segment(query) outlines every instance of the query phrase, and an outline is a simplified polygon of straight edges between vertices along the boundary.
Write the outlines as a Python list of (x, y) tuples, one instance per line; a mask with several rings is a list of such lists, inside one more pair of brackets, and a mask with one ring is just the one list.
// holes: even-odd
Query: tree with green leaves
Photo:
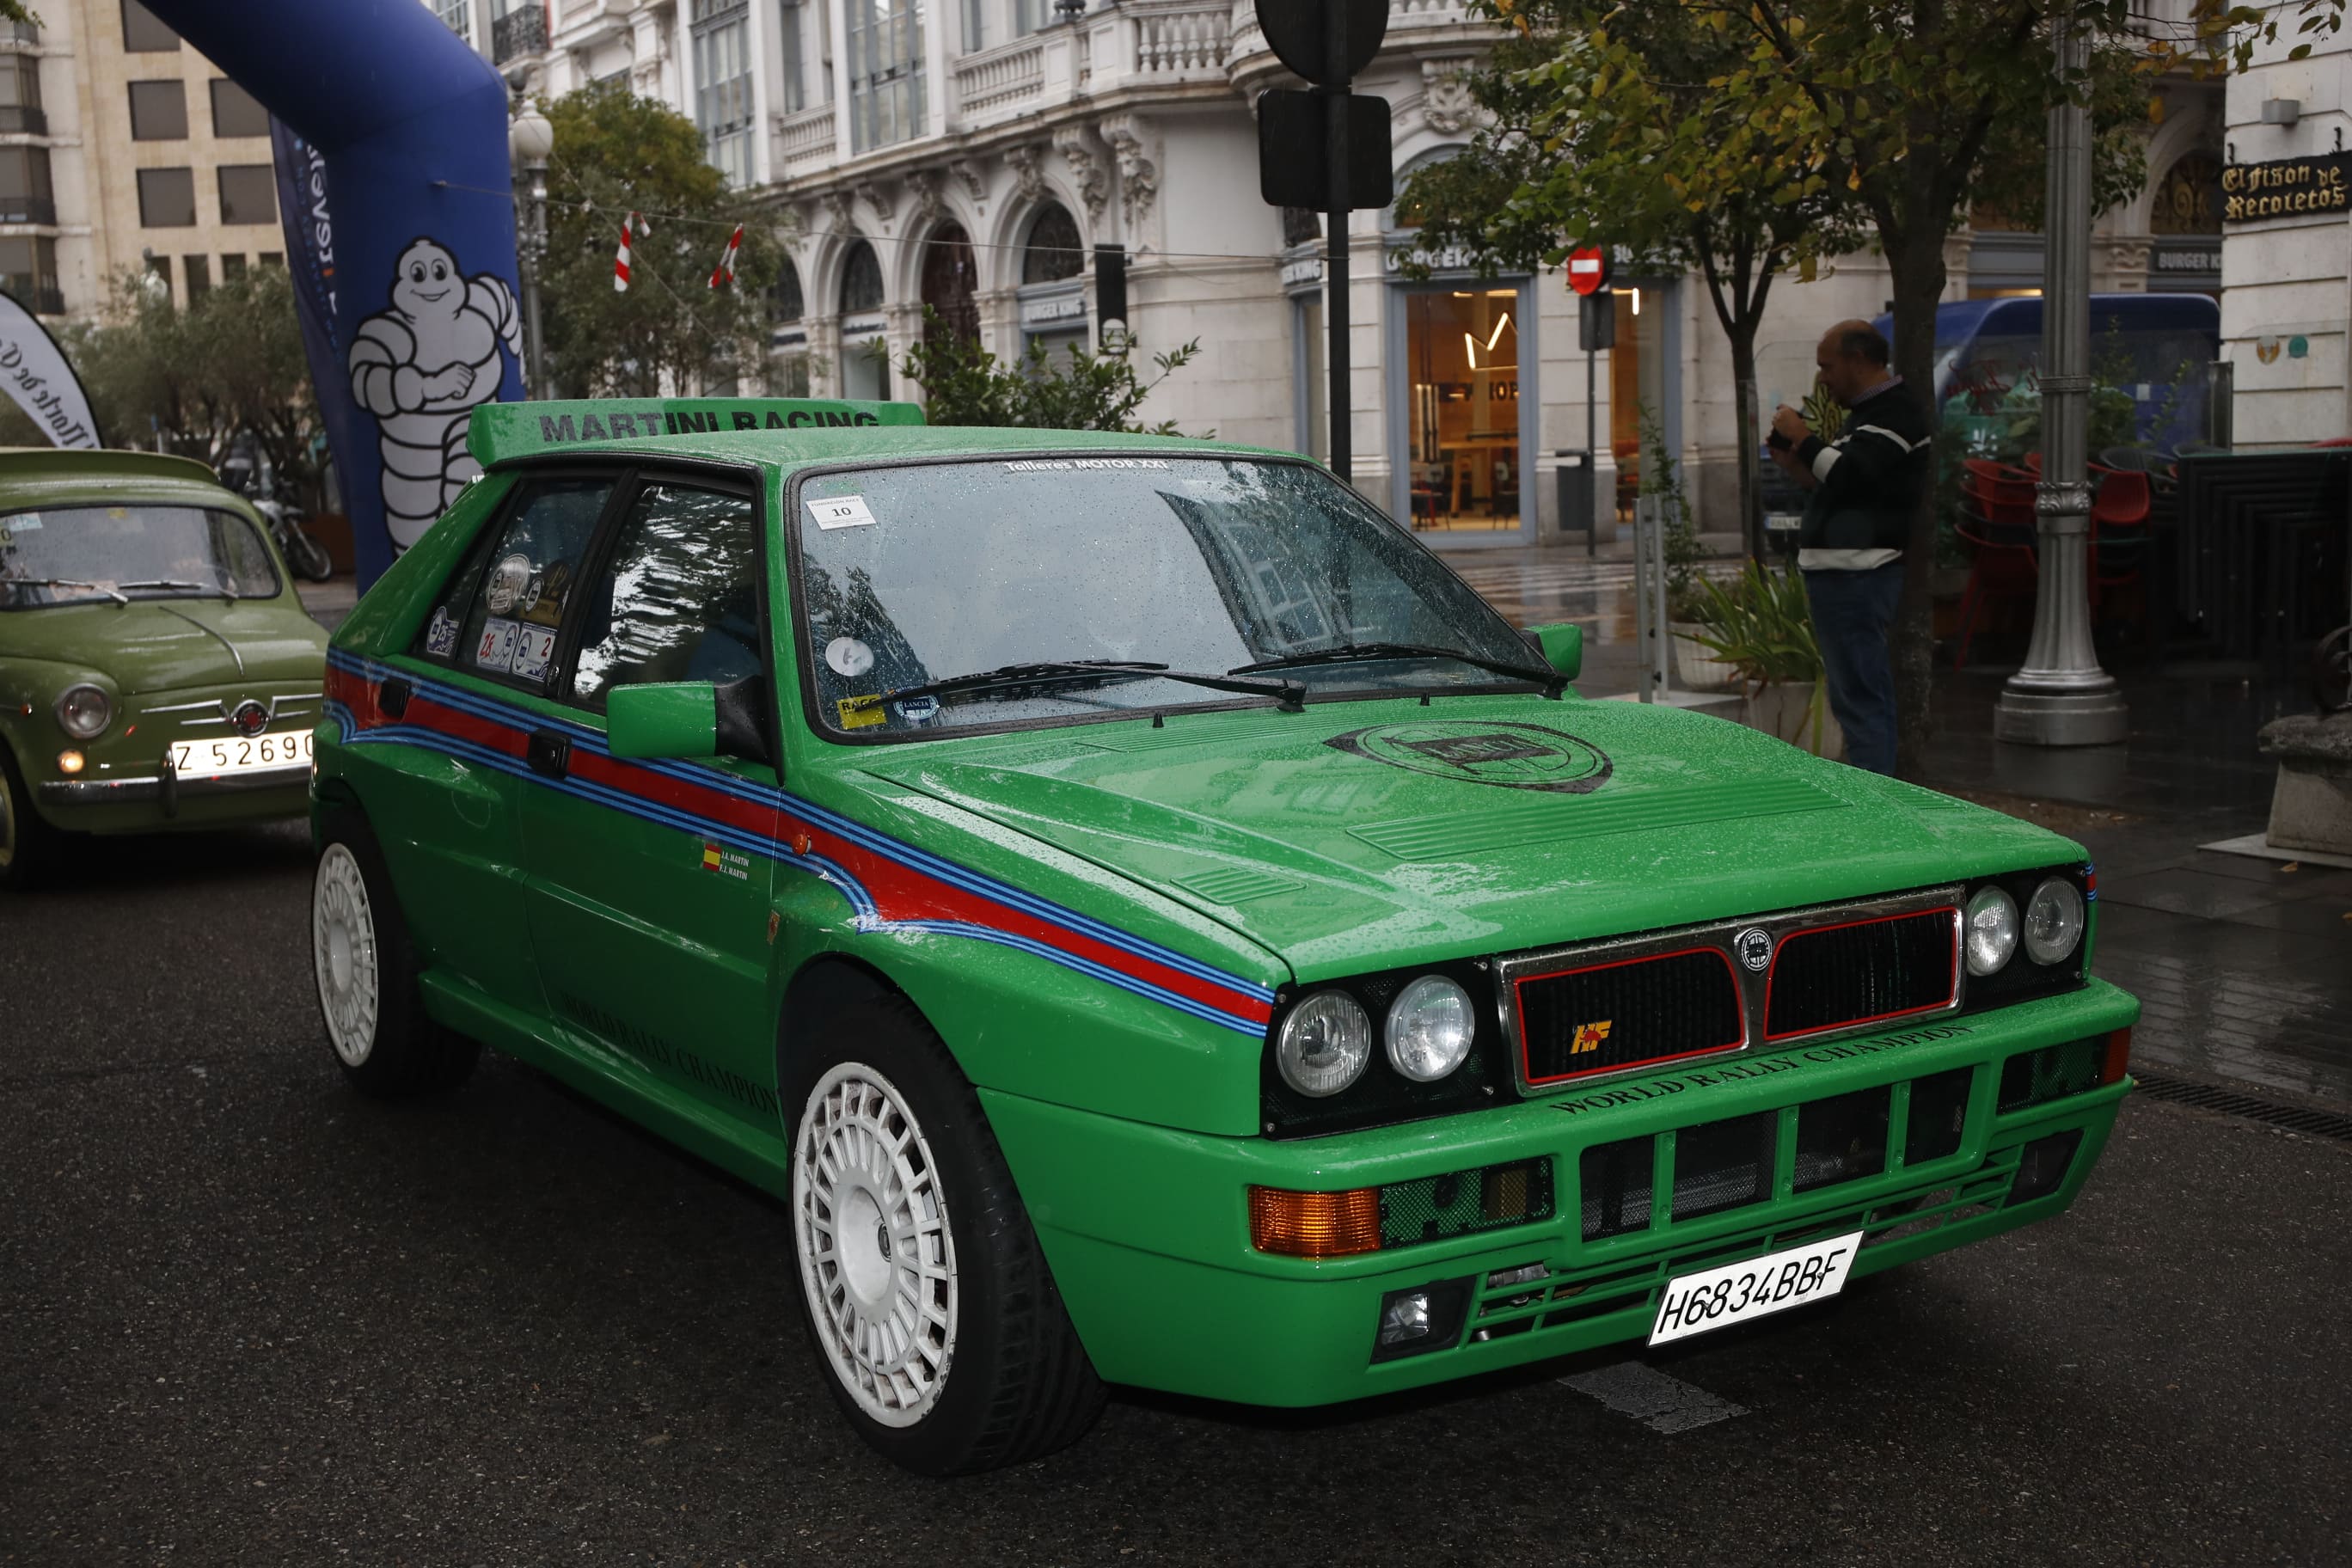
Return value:
[[(549, 179), (549, 248), (540, 276), (547, 371), (560, 395), (652, 395), (666, 390), (697, 391), (728, 385), (765, 367), (768, 300), (784, 253), (777, 237), (705, 160), (701, 135), (690, 119), (615, 84), (598, 84), (541, 105), (555, 132)], [(613, 257), (630, 213), (643, 214), (648, 232), (633, 237), (630, 287), (615, 290)], [(745, 232), (732, 285), (713, 289), (709, 282), (733, 226), (740, 222)]]
[(925, 334), (906, 354), (899, 372), (924, 390), (927, 423), (935, 426), (985, 426), (1181, 435), (1172, 420), (1145, 426), (1134, 416), (1152, 389), (1199, 354), (1197, 339), (1151, 359), (1160, 374), (1145, 382), (1128, 353), (1108, 353), (1074, 344), (1057, 363), (1041, 342), (1033, 342), (1023, 358), (1007, 364), (975, 341), (960, 338), (927, 306)]
[[(83, 384), (102, 434), (112, 446), (148, 447), (160, 437), (165, 449), (217, 466), (239, 437), (250, 437), (312, 510), (320, 504), (320, 418), (310, 384), (289, 275), (284, 268), (266, 265), (222, 280), (179, 309), (152, 274), (127, 274), (116, 280), (104, 311), (95, 322), (68, 324), (58, 333), (60, 346)], [(10, 403), (0, 423), (0, 444), (47, 445), (47, 437)]]
[[(2040, 221), (2048, 110), (2067, 97), (2090, 108), (2095, 136), (2095, 201), (2110, 205), (2142, 184), (2138, 132), (2154, 75), (2221, 55), (2242, 68), (2259, 37), (2274, 38), (2282, 24), (2312, 35), (2336, 26), (2346, 0), (2287, 0), (2267, 8), (2196, 0), (2176, 37), (2134, 29), (2128, 0), (1493, 0), (1479, 1), (1515, 35), (1499, 58), (1497, 139), (1516, 176), (1489, 230), (1521, 247), (1549, 232), (1549, 259), (1573, 244), (1642, 229), (1672, 202), (1724, 218), (1720, 235), (1747, 235), (1757, 255), (1803, 269), (1850, 247), (1856, 222), (1885, 258), (1895, 300), (1894, 368), (1916, 387), (1932, 386), (1934, 310), (1945, 287), (1944, 241), (1979, 201), (2029, 224)], [(1906, 772), (1929, 731), (1929, 582), (1935, 513), (1928, 497), (1914, 521), (1895, 651)], [(2089, 68), (2072, 80), (2054, 70), (2050, 29), (2062, 21), (2090, 37)], [(1818, 225), (1773, 247), (1772, 208), (1810, 210)]]

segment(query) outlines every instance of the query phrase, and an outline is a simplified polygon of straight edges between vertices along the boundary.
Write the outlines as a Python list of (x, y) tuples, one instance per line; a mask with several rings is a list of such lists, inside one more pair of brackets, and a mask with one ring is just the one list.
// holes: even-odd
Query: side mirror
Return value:
[(716, 688), (707, 681), (615, 686), (607, 695), (607, 747), (613, 757), (631, 759), (704, 759), (718, 755)]
[(1529, 627), (1525, 635), (1551, 668), (1566, 679), (1574, 680), (1581, 669), (1581, 626), (1571, 622)]
[(756, 675), (722, 685), (697, 681), (621, 685), (607, 693), (607, 747), (613, 757), (627, 759), (704, 759), (724, 755), (774, 764), (774, 750), (768, 738), (765, 678)]

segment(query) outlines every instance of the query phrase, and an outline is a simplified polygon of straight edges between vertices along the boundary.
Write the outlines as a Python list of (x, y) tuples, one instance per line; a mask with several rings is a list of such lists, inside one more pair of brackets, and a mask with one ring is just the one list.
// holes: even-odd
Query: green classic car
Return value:
[(1406, 532), (1307, 460), (1221, 443), (1097, 434), (925, 427), (899, 405), (689, 399), (490, 406), (472, 416), (485, 476), (366, 597), (333, 639), (315, 787), (314, 963), (330, 1044), (353, 1084), (373, 1094), (449, 1089), (487, 1044), (536, 1065), (784, 1201), (814, 1348), (851, 1424), (900, 1464), (940, 1474), (1032, 1458), (1079, 1435), (1113, 1382), (1268, 1405), (1316, 1405), (1464, 1377), (1619, 1341), (1662, 1342), (1837, 1294), (1846, 1280), (2060, 1213), (2079, 1191), (2117, 1115), (2136, 1002), (2087, 974), (2095, 882), (2076, 845), (1971, 804), (1829, 763), (1715, 718), (1576, 696), (1577, 629), (1515, 631)]
[(149, 832), (301, 815), (307, 809), (311, 734), (321, 712), (326, 634), (304, 611), (265, 529), (250, 507), (194, 459), (129, 451), (0, 450), (0, 887), (28, 884), (55, 865), (74, 834)]

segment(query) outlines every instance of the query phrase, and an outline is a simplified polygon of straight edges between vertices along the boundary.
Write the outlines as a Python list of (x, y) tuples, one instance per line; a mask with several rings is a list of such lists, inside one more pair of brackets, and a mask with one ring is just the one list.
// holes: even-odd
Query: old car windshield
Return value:
[(1540, 673), (1543, 662), (1490, 607), (1398, 528), (1318, 468), (1301, 463), (1205, 455), (1022, 458), (813, 474), (800, 487), (798, 592), (820, 721), (866, 738), (1251, 700), (1129, 671), (1113, 679), (989, 685), (977, 691), (874, 705), (861, 700), (1014, 664), (1146, 660), (1181, 671), (1221, 673), (1354, 645), (1403, 645), (1406, 651), (1281, 668), (1318, 696), (1369, 689), (1410, 693), (1509, 684), (1516, 677), (1446, 656), (1453, 649), (1487, 665)]
[(167, 503), (45, 508), (0, 515), (0, 611), (80, 603), (201, 598), (270, 598), (280, 593), (280, 578), (260, 534), (247, 520), (225, 510)]

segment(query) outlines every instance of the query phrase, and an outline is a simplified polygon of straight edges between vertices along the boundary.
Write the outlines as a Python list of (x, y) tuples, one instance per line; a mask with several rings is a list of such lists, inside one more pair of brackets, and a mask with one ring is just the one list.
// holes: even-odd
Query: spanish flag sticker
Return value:
[(706, 843), (703, 847), (701, 865), (705, 870), (719, 870), (721, 866), (721, 853), (719, 846), (715, 843)]

